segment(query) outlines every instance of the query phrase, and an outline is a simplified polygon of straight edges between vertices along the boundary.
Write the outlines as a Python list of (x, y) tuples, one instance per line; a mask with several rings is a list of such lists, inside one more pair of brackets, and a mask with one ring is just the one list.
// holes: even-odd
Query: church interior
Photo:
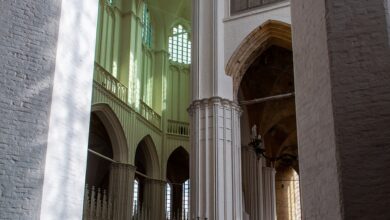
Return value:
[[(0, 35), (0, 48), (5, 48), (0, 65), (7, 72), (0, 84), (0, 115), (4, 115), (0, 122), (0, 165), (4, 167), (0, 172), (0, 219), (87, 220), (353, 220), (390, 219), (390, 129), (390, 4), (389, 0), (371, 2), (294, 0), (86, 0), (81, 3), (75, 0), (48, 2), (23, 0), (21, 5), (0, 2), (0, 29), (9, 30)], [(5, 15), (19, 18), (8, 22)], [(45, 49), (33, 52), (45, 44)], [(10, 134), (23, 128), (22, 133)], [(16, 87), (23, 92), (13, 92)]]
[[(116, 212), (128, 212), (124, 219), (189, 219), (190, 185), (189, 175), (190, 129), (187, 109), (190, 104), (191, 26), (192, 1), (167, 1), (116, 1), (100, 1), (98, 18), (92, 110), (90, 121), (86, 183), (84, 219), (109, 218)], [(244, 211), (248, 219), (268, 219), (295, 220), (300, 219), (299, 171), (294, 97), (293, 64), (291, 38), (291, 33), (287, 33), (286, 40), (275, 43), (269, 40), (267, 47), (255, 54), (242, 77), (237, 98), (238, 103), (261, 98), (271, 99), (248, 104), (239, 104), (243, 111), (241, 116), (242, 152), (242, 175)], [(255, 147), (250, 145), (251, 133), (247, 131), (256, 125), (265, 147), (265, 157), (255, 152)], [(115, 163), (131, 164), (127, 169), (130, 175), (117, 173)], [(128, 189), (116, 187), (125, 176)], [(272, 97), (288, 95), (280, 99)]]

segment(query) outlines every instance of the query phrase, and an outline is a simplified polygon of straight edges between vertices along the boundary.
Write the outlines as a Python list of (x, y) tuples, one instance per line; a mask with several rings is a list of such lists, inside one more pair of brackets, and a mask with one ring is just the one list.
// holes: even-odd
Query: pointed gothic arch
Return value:
[[(160, 162), (156, 147), (152, 138), (149, 134), (141, 140), (137, 146), (137, 147), (134, 160), (138, 171), (138, 168), (144, 169), (140, 171), (142, 172), (153, 179), (159, 179), (160, 175)], [(142, 168), (140, 167), (138, 166), (142, 166)], [(138, 164), (141, 163), (143, 164)]]
[(252, 31), (242, 42), (235, 51), (229, 60), (226, 67), (226, 74), (233, 78), (233, 85), (234, 99), (237, 99), (238, 92), (241, 81), (246, 72), (249, 67), (257, 57), (261, 55), (266, 49), (273, 45), (281, 47), (292, 51), (291, 25), (280, 21), (273, 20), (269, 20), (264, 23)]
[(184, 147), (180, 146), (179, 146), (173, 150), (169, 155), (166, 165), (166, 176), (169, 181), (172, 181), (176, 183), (182, 183), (189, 178), (189, 153)]
[(92, 106), (91, 112), (96, 114), (102, 122), (107, 131), (112, 144), (113, 156), (113, 160), (123, 163), (128, 163), (128, 151), (127, 140), (124, 131), (120, 122), (115, 113), (108, 104), (103, 103), (99, 103)]

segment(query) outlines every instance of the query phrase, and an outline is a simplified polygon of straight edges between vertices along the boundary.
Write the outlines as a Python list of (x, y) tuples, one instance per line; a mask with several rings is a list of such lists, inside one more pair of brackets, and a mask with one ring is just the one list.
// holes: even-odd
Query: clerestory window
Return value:
[(146, 4), (145, 3), (143, 9), (142, 22), (143, 26), (142, 33), (142, 39), (144, 44), (149, 48), (151, 48), (152, 44), (152, 30), (150, 14), (148, 8)]
[(185, 64), (190, 64), (191, 62), (191, 43), (190, 39), (189, 34), (185, 28), (181, 25), (180, 24), (172, 28), (172, 36), (169, 37), (169, 48), (170, 60), (178, 63)]

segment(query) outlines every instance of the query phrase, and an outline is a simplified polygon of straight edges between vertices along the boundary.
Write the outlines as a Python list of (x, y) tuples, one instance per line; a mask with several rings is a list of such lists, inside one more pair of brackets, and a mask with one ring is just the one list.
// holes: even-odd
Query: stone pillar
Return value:
[(136, 169), (133, 165), (117, 163), (112, 163), (111, 168), (110, 176), (109, 193), (109, 197), (112, 203), (113, 211), (112, 210), (113, 216), (113, 220), (131, 219), (132, 215), (133, 194), (134, 180), (135, 173)]
[(390, 164), (390, 74), (390, 52), (387, 29), (385, 1), (309, 0), (293, 0), (291, 3), (292, 15), (295, 93), (297, 124), (303, 219), (330, 219), (334, 220), (347, 219), (390, 219), (390, 180), (389, 176)]
[(191, 117), (191, 167), (190, 172), (191, 190), (191, 219), (207, 220), (241, 220), (243, 215), (242, 210), (242, 201), (241, 170), (240, 127), (239, 119), (241, 111), (239, 107), (233, 102), (217, 97), (193, 102), (189, 110)]
[(164, 220), (165, 218), (165, 192), (166, 182), (162, 180), (149, 179), (145, 179), (144, 196), (144, 200), (142, 205), (142, 209), (143, 215), (147, 216), (149, 218), (147, 219), (160, 220)]
[(176, 218), (174, 217), (182, 216), (183, 195), (183, 185), (181, 184), (172, 184), (172, 217)]
[(250, 220), (261, 220), (263, 213), (263, 158), (258, 159), (255, 152), (251, 146), (242, 146), (242, 177), (243, 199), (245, 206), (245, 210), (248, 215)]
[(274, 168), (268, 167), (264, 167), (262, 168), (263, 176), (263, 193), (262, 197), (263, 201), (263, 219), (266, 220), (276, 220), (276, 204), (275, 183), (275, 175), (276, 173)]

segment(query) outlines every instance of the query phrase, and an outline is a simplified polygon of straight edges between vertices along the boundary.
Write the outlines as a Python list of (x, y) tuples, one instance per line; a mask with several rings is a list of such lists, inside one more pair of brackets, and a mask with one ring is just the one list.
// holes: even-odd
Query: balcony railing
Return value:
[(95, 69), (94, 80), (99, 84), (103, 86), (104, 88), (112, 93), (118, 98), (124, 102), (127, 103), (128, 99), (128, 88), (122, 84), (113, 76), (107, 71), (102, 67), (99, 64), (95, 63)]
[(87, 185), (85, 188), (84, 202), (83, 215), (83, 220), (111, 220), (112, 218), (112, 204), (110, 200), (109, 200), (107, 196), (106, 191), (98, 189), (93, 186), (90, 189)]
[(172, 120), (168, 120), (167, 133), (170, 134), (182, 136), (184, 136), (188, 137), (189, 135), (190, 130), (189, 129), (189, 123), (185, 122), (176, 121)]
[(141, 100), (140, 101), (140, 114), (147, 120), (156, 127), (160, 129), (161, 129), (161, 116), (157, 113), (154, 110)]

